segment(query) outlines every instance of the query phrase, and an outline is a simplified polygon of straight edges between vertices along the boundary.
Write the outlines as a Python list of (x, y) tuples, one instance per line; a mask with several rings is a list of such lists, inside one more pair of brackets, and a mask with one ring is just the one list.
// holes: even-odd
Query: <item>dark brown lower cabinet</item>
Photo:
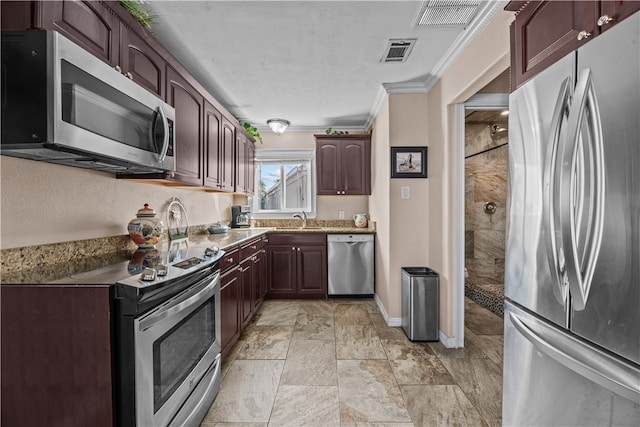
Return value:
[[(2, 285), (0, 289), (1, 311), (1, 425), (27, 427), (58, 426), (63, 427), (114, 426), (114, 401), (113, 338), (112, 288), (108, 286), (90, 286)], [(44, 357), (49, 363), (41, 363)]]
[(221, 277), (220, 305), (221, 307), (221, 351), (223, 358), (228, 353), (233, 345), (239, 337), (241, 331), (240, 316), (240, 286), (239, 267), (235, 266), (230, 270), (226, 271)]
[(267, 247), (268, 279), (267, 297), (274, 298), (327, 298), (327, 269), (326, 234), (320, 233), (275, 233), (270, 235)]
[(253, 262), (251, 258), (247, 258), (240, 263), (241, 289), (240, 303), (241, 321), (241, 327), (243, 328), (250, 322), (253, 312), (253, 301), (252, 303), (253, 295)]

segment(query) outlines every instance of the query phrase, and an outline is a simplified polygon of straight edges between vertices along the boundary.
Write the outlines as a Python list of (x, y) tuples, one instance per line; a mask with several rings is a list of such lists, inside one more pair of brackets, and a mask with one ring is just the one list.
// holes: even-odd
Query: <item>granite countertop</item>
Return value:
[[(132, 274), (136, 270), (135, 257), (141, 251), (129, 250), (121, 250), (90, 256), (80, 256), (69, 259), (56, 259), (61, 249), (56, 245), (51, 251), (51, 261), (40, 265), (31, 265), (27, 268), (2, 273), (2, 284), (72, 284), (76, 283), (102, 285), (113, 283), (120, 279), (114, 279), (117, 275)], [(268, 233), (288, 233), (371, 234), (375, 233), (375, 224), (370, 223), (368, 228), (355, 228), (352, 221), (309, 221), (306, 228), (299, 227), (299, 221), (269, 221), (266, 225), (229, 229), (227, 233), (209, 234), (204, 227), (198, 232), (191, 234), (186, 242), (190, 251), (201, 251), (207, 247), (216, 246), (227, 251)], [(22, 248), (15, 254), (28, 259), (41, 259), (42, 247), (34, 247), (34, 253), (28, 248)], [(171, 244), (179, 242), (165, 240), (157, 249), (161, 253), (168, 252)], [(82, 253), (94, 253), (89, 250), (84, 250), (84, 246), (91, 245), (93, 241), (77, 241), (74, 246), (83, 247)], [(73, 246), (75, 242), (66, 242), (65, 246)], [(105, 239), (100, 239), (99, 243)]]

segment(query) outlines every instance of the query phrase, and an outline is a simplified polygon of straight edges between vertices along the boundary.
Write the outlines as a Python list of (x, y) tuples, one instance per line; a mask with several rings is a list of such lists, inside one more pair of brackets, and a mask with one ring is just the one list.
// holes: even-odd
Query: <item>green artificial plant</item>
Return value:
[(144, 0), (119, 0), (120, 4), (128, 10), (131, 14), (143, 27), (147, 29), (151, 27), (152, 19), (150, 14), (143, 6)]
[(325, 130), (326, 134), (331, 135), (339, 135), (348, 134), (348, 131), (341, 131), (330, 127)]
[(253, 126), (248, 122), (241, 120), (239, 120), (239, 121), (250, 136), (260, 143), (262, 143), (262, 137), (259, 132), (257, 128)]

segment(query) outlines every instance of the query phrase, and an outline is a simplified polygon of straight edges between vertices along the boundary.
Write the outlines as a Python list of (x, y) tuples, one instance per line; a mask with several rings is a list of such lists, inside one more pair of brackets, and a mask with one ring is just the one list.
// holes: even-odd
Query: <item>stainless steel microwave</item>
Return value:
[(36, 31), (10, 32), (2, 31), (2, 107), (1, 154), (115, 173), (141, 173), (171, 171), (175, 170), (174, 149), (174, 131), (175, 109), (60, 34), (53, 31)]

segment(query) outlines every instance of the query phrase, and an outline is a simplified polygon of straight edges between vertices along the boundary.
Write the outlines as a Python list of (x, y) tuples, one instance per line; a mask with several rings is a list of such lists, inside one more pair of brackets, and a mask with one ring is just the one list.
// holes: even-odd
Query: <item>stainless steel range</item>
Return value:
[(220, 279), (219, 261), (225, 253), (217, 248), (188, 248), (185, 240), (183, 248), (178, 241), (164, 253), (154, 251), (138, 253), (140, 261), (129, 263), (129, 272), (141, 273), (116, 283), (116, 340), (118, 344), (116, 370), (119, 380), (116, 401), (119, 426), (199, 426), (220, 388)]

